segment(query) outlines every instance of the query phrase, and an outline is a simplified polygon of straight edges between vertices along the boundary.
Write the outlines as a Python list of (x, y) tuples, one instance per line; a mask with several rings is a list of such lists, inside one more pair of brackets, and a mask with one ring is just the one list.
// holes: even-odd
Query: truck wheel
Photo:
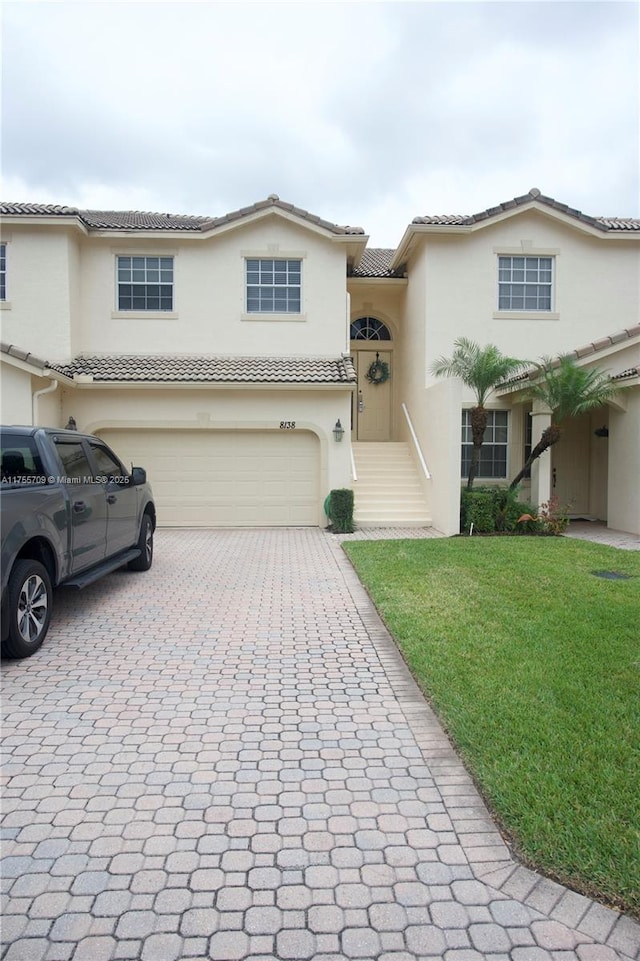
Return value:
[(141, 552), (139, 557), (129, 562), (128, 568), (133, 571), (148, 571), (152, 565), (153, 557), (153, 524), (149, 514), (145, 513), (142, 518), (140, 532), (137, 547)]
[(37, 561), (26, 559), (16, 562), (9, 578), (7, 597), (9, 609), (9, 628), (7, 637), (3, 642), (3, 653), (13, 658), (25, 658), (35, 653), (43, 643), (48, 630), (52, 609), (52, 587), (49, 575), (45, 567)]

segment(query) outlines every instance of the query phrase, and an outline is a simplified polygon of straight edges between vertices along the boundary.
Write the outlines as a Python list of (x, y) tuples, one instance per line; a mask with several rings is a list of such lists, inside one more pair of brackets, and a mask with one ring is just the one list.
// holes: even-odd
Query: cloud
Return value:
[[(635, 4), (612, 2), (538, 2), (161, 3), (5, 3), (4, 20), (3, 173), (7, 198), (93, 206), (132, 207), (217, 215), (275, 193), (330, 220), (363, 225), (381, 245), (395, 244), (410, 219), (420, 213), (477, 211), (534, 187), (591, 213), (637, 214), (640, 197), (638, 150), (638, 9)], [(10, 197), (8, 188), (26, 191)]]

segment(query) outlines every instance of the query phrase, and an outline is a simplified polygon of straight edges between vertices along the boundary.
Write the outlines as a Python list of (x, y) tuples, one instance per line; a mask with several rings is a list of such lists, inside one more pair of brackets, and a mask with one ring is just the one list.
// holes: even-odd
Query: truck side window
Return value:
[(79, 483), (93, 483), (93, 473), (88, 461), (83, 447), (81, 443), (73, 441), (70, 442), (55, 440), (55, 446), (62, 462), (65, 477), (74, 480)]
[(92, 454), (96, 462), (98, 470), (98, 474), (107, 477), (125, 477), (127, 475), (121, 464), (117, 460), (110, 452), (100, 445), (96, 444), (90, 444)]
[(32, 479), (38, 479), (42, 484), (46, 482), (40, 456), (37, 450), (35, 440), (31, 435), (3, 434), (0, 439), (1, 447), (0, 461), (2, 481), (6, 483), (24, 483), (27, 477), (32, 484)]

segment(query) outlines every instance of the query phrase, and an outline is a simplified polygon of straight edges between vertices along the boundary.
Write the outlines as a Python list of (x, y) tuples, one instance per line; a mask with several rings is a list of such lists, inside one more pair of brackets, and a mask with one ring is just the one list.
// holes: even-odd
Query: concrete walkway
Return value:
[(640, 957), (640, 926), (515, 864), (467, 774), (411, 677), (341, 550), (338, 539), (318, 529), (238, 531), (159, 531), (154, 568), (147, 574), (117, 573), (80, 593), (62, 592), (46, 646), (29, 661), (4, 663), (5, 750), (3, 961), (180, 961), (184, 959), (276, 961), (607, 961)]
[(640, 550), (640, 536), (610, 529), (603, 522), (571, 521), (566, 536), (611, 546), (626, 550)]

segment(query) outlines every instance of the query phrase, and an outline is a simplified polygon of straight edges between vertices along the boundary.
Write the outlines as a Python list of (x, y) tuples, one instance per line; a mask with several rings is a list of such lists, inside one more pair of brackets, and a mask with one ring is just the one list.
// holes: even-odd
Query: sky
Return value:
[(471, 214), (526, 193), (532, 188), (594, 216), (640, 216), (640, 5), (636, 2), (557, 2), (553, 0), (366, 2), (121, 2), (5, 0), (2, 10), (2, 198), (7, 201), (61, 204), (93, 209), (140, 210), (219, 216), (274, 194), (331, 222), (364, 227), (372, 246), (396, 247), (412, 217), (428, 214)]

